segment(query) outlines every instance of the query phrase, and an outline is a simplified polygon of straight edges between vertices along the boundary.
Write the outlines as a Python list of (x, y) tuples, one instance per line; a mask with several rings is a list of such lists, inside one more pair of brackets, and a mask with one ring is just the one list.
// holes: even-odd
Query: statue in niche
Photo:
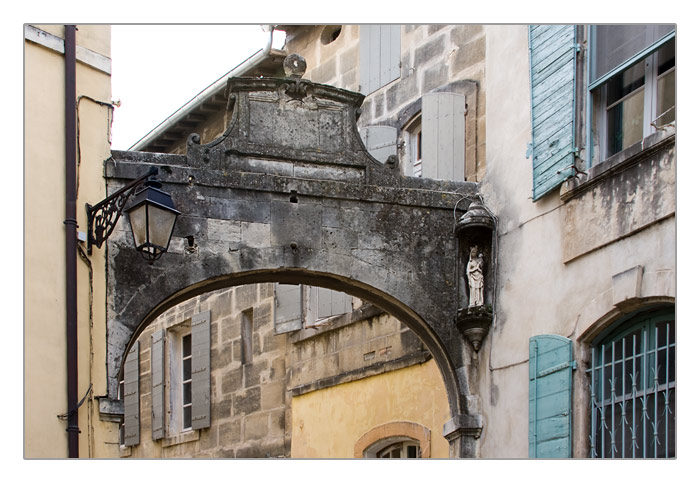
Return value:
[(482, 253), (478, 253), (478, 246), (473, 246), (470, 250), (470, 254), (469, 261), (467, 266), (466, 273), (469, 289), (469, 307), (478, 307), (484, 305), (484, 283), (483, 268), (484, 262)]

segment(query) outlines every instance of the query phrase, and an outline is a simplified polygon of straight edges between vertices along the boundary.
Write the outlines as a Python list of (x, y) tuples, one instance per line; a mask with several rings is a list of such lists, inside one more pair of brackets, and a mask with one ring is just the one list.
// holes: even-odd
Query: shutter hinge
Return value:
[(577, 370), (578, 366), (576, 361), (574, 360), (570, 362), (572, 363), (571, 364), (572, 370)]
[(580, 53), (582, 47), (580, 43), (575, 43), (573, 47), (575, 49), (576, 53)]
[(530, 159), (528, 158), (532, 155), (533, 149), (533, 143), (528, 143), (525, 155), (526, 159)]

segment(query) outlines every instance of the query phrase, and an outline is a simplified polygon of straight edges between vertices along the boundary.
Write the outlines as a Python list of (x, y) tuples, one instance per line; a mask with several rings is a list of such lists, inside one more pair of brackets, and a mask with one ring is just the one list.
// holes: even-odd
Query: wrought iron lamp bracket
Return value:
[(108, 239), (122, 214), (123, 209), (129, 198), (135, 191), (147, 178), (157, 175), (158, 171), (157, 167), (152, 167), (146, 174), (130, 183), (95, 205), (86, 204), (88, 228), (87, 241), (87, 247), (88, 255), (91, 255), (92, 246), (95, 245), (98, 249)]

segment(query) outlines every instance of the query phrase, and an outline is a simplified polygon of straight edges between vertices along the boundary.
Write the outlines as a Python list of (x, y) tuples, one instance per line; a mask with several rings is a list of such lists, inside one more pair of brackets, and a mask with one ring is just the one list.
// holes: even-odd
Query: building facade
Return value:
[[(70, 456), (67, 426), (72, 426), (78, 454), (85, 457), (103, 457), (114, 455), (118, 446), (111, 443), (117, 435), (115, 424), (101, 420), (95, 395), (105, 394), (105, 350), (106, 322), (105, 318), (106, 282), (104, 258), (88, 256), (84, 245), (78, 241), (78, 232), (86, 233), (85, 203), (95, 204), (106, 196), (102, 162), (110, 156), (110, 135), (112, 115), (111, 92), (110, 26), (81, 25), (74, 31), (74, 41), (68, 41), (74, 53), (74, 62), (68, 61), (65, 31), (73, 28), (60, 25), (24, 25), (25, 102), (24, 267), (24, 455), (28, 458), (62, 458)], [(75, 87), (66, 108), (66, 73), (72, 73)], [(66, 253), (66, 233), (70, 228), (74, 242), (71, 261)], [(74, 183), (67, 180), (68, 165), (73, 165)], [(70, 199), (74, 200), (71, 214), (65, 203)], [(73, 348), (69, 371), (69, 343)], [(70, 377), (74, 385), (66, 396)], [(77, 414), (77, 421), (70, 421), (70, 414)], [(75, 275), (66, 276), (71, 266)], [(82, 399), (80, 409), (75, 408)]]
[[(284, 53), (263, 47), (258, 66), (234, 72), (236, 77), (260, 73), (281, 77), (282, 60), (286, 54), (300, 54), (306, 64), (303, 79), (366, 95), (357, 122), (364, 146), (378, 162), (397, 166), (402, 176), (472, 183), (493, 223), (494, 236), (479, 247), (486, 253), (482, 294), (488, 325), (464, 330), (469, 364), (460, 375), (470, 388), (469, 413), (477, 417), (472, 456), (484, 458), (589, 457), (675, 457), (675, 308), (676, 284), (675, 27), (658, 25), (598, 26), (576, 25), (278, 25), (286, 34)], [(394, 317), (360, 299), (319, 287), (269, 283), (222, 288), (171, 307), (135, 335), (120, 373), (122, 403), (100, 400), (100, 418), (119, 421), (120, 443), (110, 455), (128, 457), (449, 457), (449, 407), (443, 379), (425, 342)], [(187, 136), (196, 131), (203, 145), (216, 139), (230, 126), (231, 106), (223, 83), (195, 103), (186, 106), (134, 147), (133, 151), (178, 154), (187, 152)], [(195, 241), (175, 235), (170, 250), (197, 253)], [(455, 296), (473, 303), (473, 284), (465, 274)], [(226, 222), (209, 222), (221, 243), (227, 243)], [(116, 233), (127, 233), (124, 222)]]

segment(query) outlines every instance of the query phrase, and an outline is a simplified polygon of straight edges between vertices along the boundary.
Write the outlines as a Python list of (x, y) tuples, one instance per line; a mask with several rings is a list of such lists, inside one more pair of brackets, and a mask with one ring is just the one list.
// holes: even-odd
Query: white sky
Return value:
[[(242, 25), (112, 25), (112, 99), (121, 101), (121, 107), (115, 107), (112, 134), (112, 149), (126, 150), (174, 112), (207, 87), (264, 46), (269, 36), (258, 24)], [(283, 32), (275, 32), (273, 48), (282, 48)]]

